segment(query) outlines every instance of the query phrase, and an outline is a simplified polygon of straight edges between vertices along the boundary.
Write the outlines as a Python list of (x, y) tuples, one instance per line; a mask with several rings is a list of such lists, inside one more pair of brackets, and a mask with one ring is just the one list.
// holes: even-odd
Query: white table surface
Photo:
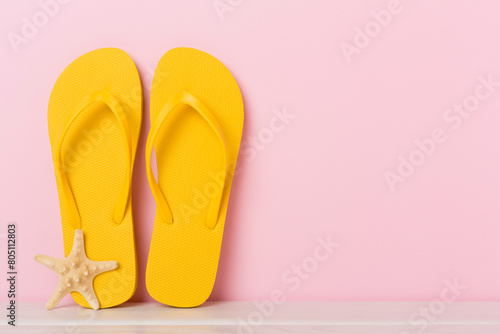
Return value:
[[(443, 305), (433, 304), (429, 302), (286, 302), (276, 305), (271, 312), (270, 302), (266, 303), (268, 307), (261, 312), (255, 302), (209, 302), (200, 307), (189, 309), (178, 309), (155, 303), (127, 303), (118, 307), (96, 311), (85, 309), (73, 304), (63, 304), (50, 311), (46, 310), (43, 303), (20, 303), (17, 312), (17, 327), (6, 326), (7, 319), (4, 315), (0, 328), (0, 333), (189, 333), (330, 333), (411, 334), (415, 333), (492, 334), (500, 334), (500, 302), (457, 302)], [(428, 321), (422, 316), (418, 314), (426, 311), (433, 321)]]

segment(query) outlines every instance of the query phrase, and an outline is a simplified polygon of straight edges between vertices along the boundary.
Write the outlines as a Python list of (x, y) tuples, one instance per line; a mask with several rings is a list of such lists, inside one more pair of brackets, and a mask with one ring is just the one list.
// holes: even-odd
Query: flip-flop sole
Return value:
[[(117, 120), (110, 109), (102, 103), (94, 103), (86, 108), (71, 125), (62, 145), (64, 167), (81, 217), (87, 255), (91, 260), (100, 261), (114, 260), (118, 262), (118, 269), (98, 275), (94, 281), (95, 292), (102, 308), (116, 306), (126, 301), (134, 294), (136, 287), (136, 260), (131, 199), (130, 195), (124, 220), (118, 225), (113, 220), (113, 213), (126, 178), (127, 163), (125, 151), (125, 142)], [(65, 126), (70, 113), (75, 110), (82, 99), (91, 92), (100, 89), (106, 89), (120, 103), (126, 115), (132, 138), (132, 157), (135, 156), (142, 118), (142, 92), (140, 79), (134, 62), (124, 51), (114, 48), (104, 48), (87, 53), (73, 61), (62, 73), (55, 84), (49, 101), (48, 114), (49, 131), (54, 162), (56, 162), (56, 149), (59, 137)], [(61, 180), (56, 172), (56, 177), (59, 194), (65, 252), (66, 256), (71, 252), (75, 229), (69, 221), (68, 210), (63, 198)], [(72, 292), (73, 299), (81, 306), (90, 307), (85, 299), (78, 292)]]
[(215, 187), (221, 187), (221, 173), (222, 149), (214, 131), (199, 114), (187, 105), (179, 105), (172, 110), (162, 126), (155, 142), (158, 182), (172, 212), (173, 224), (167, 224), (161, 220), (157, 209), (146, 274), (146, 283), (148, 291), (153, 298), (162, 303), (178, 307), (193, 307), (202, 304), (209, 296), (212, 291), (217, 271), (230, 191), (241, 139), (244, 117), (242, 97), (237, 83), (227, 68), (215, 58), (199, 50), (188, 48), (177, 48), (169, 51), (162, 57), (156, 69), (152, 85), (150, 114), (152, 124), (167, 101), (176, 93), (185, 89), (203, 102), (217, 119), (225, 135), (228, 166), (227, 173), (217, 224), (213, 230), (206, 227), (208, 209)]

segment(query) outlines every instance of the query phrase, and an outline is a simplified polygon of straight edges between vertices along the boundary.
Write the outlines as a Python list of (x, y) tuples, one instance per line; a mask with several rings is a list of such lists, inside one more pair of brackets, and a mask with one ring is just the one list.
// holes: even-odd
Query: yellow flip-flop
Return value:
[[(146, 159), (149, 184), (157, 204), (157, 208), (146, 273), (146, 284), (149, 294), (159, 302), (175, 307), (195, 307), (206, 301), (212, 291), (217, 270), (230, 191), (241, 139), (244, 118), (242, 97), (237, 83), (227, 68), (215, 58), (199, 50), (188, 48), (176, 48), (167, 52), (161, 59), (156, 69), (152, 85), (150, 115), (152, 124), (146, 147)], [(158, 181), (156, 181), (151, 166), (151, 156), (154, 145), (156, 156)]]
[[(95, 261), (118, 261), (118, 269), (98, 275), (94, 281), (94, 290), (102, 308), (116, 306), (128, 300), (135, 292), (137, 280), (132, 208), (130, 192), (134, 160), (142, 119), (142, 94), (140, 78), (134, 62), (124, 51), (114, 48), (103, 48), (85, 54), (73, 61), (62, 73), (55, 84), (50, 97), (48, 112), (49, 131), (60, 203), (65, 253), (67, 257), (71, 251), (76, 229), (81, 228), (85, 236), (85, 247), (88, 258)], [(80, 293), (72, 292), (73, 299), (81, 306), (91, 307)]]

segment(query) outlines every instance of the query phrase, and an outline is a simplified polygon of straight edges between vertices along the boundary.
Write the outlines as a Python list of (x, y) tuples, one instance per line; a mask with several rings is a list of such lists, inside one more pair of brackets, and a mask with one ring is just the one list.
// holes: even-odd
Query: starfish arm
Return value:
[(81, 288), (78, 292), (82, 295), (92, 308), (92, 309), (97, 310), (100, 308), (100, 305), (96, 295), (93, 288), (92, 283), (89, 288), (84, 291), (81, 290)]
[(112, 270), (116, 269), (118, 267), (118, 263), (115, 261), (95, 261), (94, 264), (97, 268), (95, 272), (96, 275)]
[(58, 286), (54, 292), (53, 293), (46, 305), (47, 310), (51, 310), (52, 309), (70, 292), (68, 288), (62, 283), (60, 282)]
[(48, 256), (40, 254), (34, 257), (34, 260), (39, 263), (51, 269), (55, 270), (55, 266), (58, 261), (60, 261), (60, 259), (55, 258)]
[(74, 240), (72, 248), (71, 255), (78, 255), (77, 253), (81, 251), (81, 252), (85, 252), (84, 244), (84, 240), (83, 231), (80, 229), (76, 229), (75, 231)]

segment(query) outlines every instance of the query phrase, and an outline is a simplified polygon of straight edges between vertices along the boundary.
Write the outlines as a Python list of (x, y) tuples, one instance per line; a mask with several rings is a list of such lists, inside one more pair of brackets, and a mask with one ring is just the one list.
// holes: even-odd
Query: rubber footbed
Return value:
[(202, 117), (189, 106), (180, 105), (170, 112), (161, 129), (155, 142), (158, 182), (172, 212), (174, 224), (167, 224), (160, 220), (158, 210), (156, 214), (146, 273), (146, 283), (148, 291), (154, 299), (168, 305), (180, 307), (193, 307), (201, 304), (210, 296), (216, 276), (230, 191), (241, 139), (244, 115), (242, 98), (237, 83), (227, 68), (215, 58), (201, 51), (188, 48), (177, 48), (169, 51), (162, 57), (156, 69), (152, 85), (150, 115), (152, 124), (170, 97), (181, 90), (187, 90), (205, 104), (218, 120), (225, 135), (228, 161), (227, 176), (216, 227), (212, 231), (206, 227), (206, 219), (213, 188), (219, 183), (222, 157), (222, 149), (214, 132)]
[[(113, 212), (126, 178), (126, 167), (125, 142), (114, 114), (103, 103), (93, 103), (74, 122), (69, 130), (62, 147), (64, 165), (81, 217), (87, 255), (91, 260), (99, 261), (116, 260), (119, 265), (118, 269), (98, 275), (94, 281), (94, 288), (102, 309), (118, 305), (129, 299), (135, 292), (137, 280), (132, 208), (130, 195), (125, 218), (120, 225), (113, 223)], [(55, 84), (50, 98), (48, 112), (49, 131), (53, 157), (56, 162), (56, 150), (58, 139), (68, 119), (69, 113), (74, 110), (82, 99), (91, 92), (98, 89), (108, 90), (121, 105), (127, 117), (132, 137), (133, 158), (135, 155), (142, 117), (142, 91), (140, 79), (134, 62), (124, 51), (114, 48), (105, 48), (90, 52), (73, 61), (62, 73)], [(66, 256), (71, 252), (75, 228), (69, 223), (67, 210), (61, 194), (60, 180), (56, 173), (59, 195), (64, 242), (64, 248)], [(75, 301), (82, 306), (89, 307), (88, 302), (78, 293), (72, 292)]]

